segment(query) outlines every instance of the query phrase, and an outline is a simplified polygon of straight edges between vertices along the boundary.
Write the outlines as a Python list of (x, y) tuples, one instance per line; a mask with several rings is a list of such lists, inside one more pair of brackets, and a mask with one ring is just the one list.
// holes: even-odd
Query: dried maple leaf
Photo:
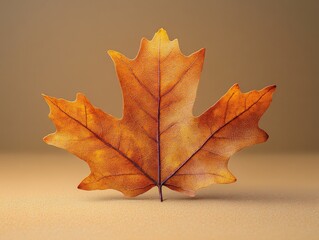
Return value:
[(177, 40), (170, 41), (165, 30), (160, 29), (151, 40), (142, 39), (139, 53), (135, 59), (129, 59), (120, 53), (113, 51), (108, 52), (115, 64), (117, 74), (121, 84), (124, 98), (124, 113), (121, 120), (105, 113), (91, 104), (82, 93), (77, 94), (76, 100), (72, 102), (43, 95), (50, 108), (50, 116), (56, 127), (56, 132), (45, 137), (44, 142), (67, 150), (87, 162), (92, 173), (82, 181), (78, 187), (85, 190), (104, 189), (115, 189), (122, 192), (126, 196), (132, 197), (143, 193), (157, 185), (162, 201), (162, 185), (194, 197), (196, 190), (214, 183), (230, 183), (236, 180), (227, 167), (229, 157), (242, 148), (266, 141), (269, 136), (258, 127), (258, 121), (269, 106), (276, 86), (270, 86), (258, 91), (242, 93), (236, 83), (217, 103), (200, 116), (193, 116), (192, 111), (206, 50), (202, 49), (188, 56), (182, 55)]

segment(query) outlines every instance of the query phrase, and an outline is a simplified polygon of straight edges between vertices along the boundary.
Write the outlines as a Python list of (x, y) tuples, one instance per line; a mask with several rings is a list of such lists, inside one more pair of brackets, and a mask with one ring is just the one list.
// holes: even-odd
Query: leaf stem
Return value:
[(160, 198), (160, 201), (163, 202), (163, 195), (162, 190), (162, 186), (160, 183), (158, 186)]

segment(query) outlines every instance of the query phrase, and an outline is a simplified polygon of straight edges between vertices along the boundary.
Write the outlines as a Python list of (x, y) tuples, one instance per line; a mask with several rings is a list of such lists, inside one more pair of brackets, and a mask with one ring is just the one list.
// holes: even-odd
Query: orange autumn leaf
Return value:
[(261, 90), (242, 93), (236, 83), (219, 101), (200, 116), (193, 116), (192, 112), (204, 60), (205, 48), (200, 50), (188, 56), (182, 55), (177, 40), (170, 41), (165, 30), (161, 29), (154, 36), (152, 40), (142, 39), (139, 53), (135, 59), (130, 59), (115, 51), (108, 52), (114, 62), (124, 97), (124, 113), (121, 119), (116, 118), (93, 106), (83, 94), (79, 93), (73, 102), (55, 98), (43, 95), (50, 108), (49, 116), (56, 127), (56, 132), (48, 135), (43, 139), (46, 143), (65, 149), (87, 162), (91, 171), (90, 175), (83, 180), (78, 187), (85, 190), (106, 189), (114, 189), (122, 192), (125, 196), (134, 197), (147, 191), (153, 187), (157, 186), (162, 200), (162, 186), (191, 196), (195, 196), (195, 191), (214, 183), (231, 183), (237, 180), (227, 168), (229, 157), (241, 149), (267, 140), (268, 135), (258, 127), (259, 120), (270, 104), (276, 86), (269, 86)]

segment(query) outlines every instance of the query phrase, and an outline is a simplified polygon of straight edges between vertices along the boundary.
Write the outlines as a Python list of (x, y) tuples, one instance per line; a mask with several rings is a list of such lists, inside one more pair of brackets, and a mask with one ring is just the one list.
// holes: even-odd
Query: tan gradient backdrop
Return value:
[(205, 62), (194, 112), (198, 115), (222, 96), (237, 81), (244, 91), (261, 88), (270, 84), (277, 84), (278, 88), (273, 104), (262, 120), (261, 125), (271, 136), (268, 143), (247, 150), (252, 152), (305, 151), (317, 151), (319, 130), (317, 125), (319, 118), (318, 105), (319, 69), (319, 1), (148, 1), (8, 1), (0, 0), (0, 27), (1, 137), (0, 142), (2, 151), (49, 151), (54, 149), (42, 143), (42, 137), (55, 129), (47, 117), (48, 109), (40, 95), (42, 93), (73, 100), (77, 91), (81, 91), (97, 106), (117, 116), (121, 115), (122, 102), (120, 89), (112, 63), (106, 52), (109, 49), (117, 50), (132, 58), (136, 55), (141, 37), (151, 38), (160, 27), (164, 27), (172, 39), (178, 38), (183, 52), (187, 55), (203, 47), (207, 49)]
[[(0, 239), (53, 239), (137, 239), (141, 240), (158, 239), (250, 239), (267, 240), (272, 239), (317, 240), (319, 233), (319, 174), (318, 129), (319, 118), (318, 101), (319, 73), (319, 1), (299, 0), (240, 0), (208, 1), (198, 0), (123, 1), (55, 0), (0, 0), (0, 115)], [(114, 115), (121, 116), (122, 106), (122, 97), (112, 62), (105, 52), (109, 49), (117, 50), (132, 58), (136, 56), (142, 36), (150, 38), (161, 27), (165, 28), (172, 39), (178, 38), (183, 52), (189, 54), (201, 48), (206, 47), (206, 58), (194, 112), (200, 114), (222, 96), (237, 81), (245, 92), (272, 84), (278, 85), (273, 103), (262, 119), (261, 126), (271, 135), (268, 142), (248, 149), (232, 157), (229, 168), (238, 179), (237, 184), (215, 185), (199, 191), (197, 196), (191, 199), (168, 189), (163, 189), (165, 202), (160, 203), (156, 187), (135, 199), (125, 199), (117, 190), (82, 192), (75, 187), (90, 173), (87, 164), (62, 150), (46, 145), (41, 138), (55, 129), (47, 116), (49, 110), (42, 98), (41, 93), (73, 100), (76, 93), (80, 91), (86, 94), (93, 104)]]

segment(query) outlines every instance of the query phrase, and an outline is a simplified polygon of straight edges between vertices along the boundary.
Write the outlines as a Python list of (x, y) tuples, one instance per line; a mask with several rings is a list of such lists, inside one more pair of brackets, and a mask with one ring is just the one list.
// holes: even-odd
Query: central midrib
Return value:
[(158, 76), (158, 89), (157, 116), (157, 150), (158, 170), (158, 186), (160, 198), (161, 201), (163, 201), (162, 192), (161, 173), (161, 155), (160, 136), (160, 118), (161, 96), (161, 76), (160, 57), (161, 39), (161, 35), (159, 39), (158, 50)]

